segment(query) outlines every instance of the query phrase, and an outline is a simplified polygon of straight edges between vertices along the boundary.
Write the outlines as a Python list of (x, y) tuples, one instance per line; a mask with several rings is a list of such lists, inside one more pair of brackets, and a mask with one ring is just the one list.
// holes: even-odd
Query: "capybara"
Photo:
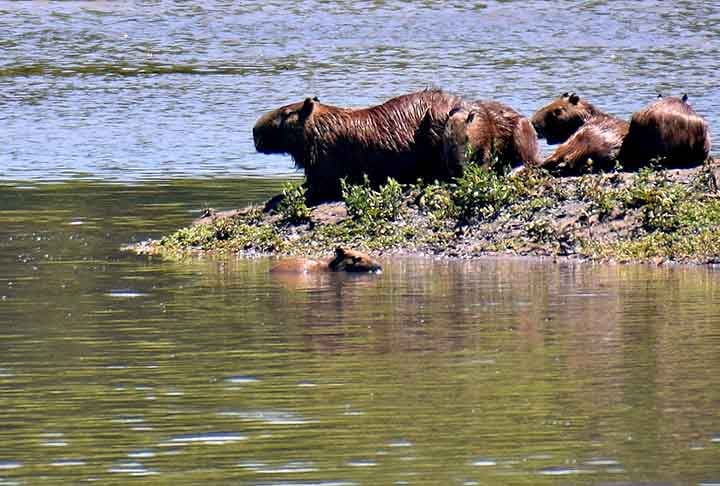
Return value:
[(540, 166), (555, 175), (565, 176), (609, 170), (613, 169), (618, 158), (621, 146), (628, 131), (628, 122), (611, 116), (603, 115), (596, 115), (591, 118), (583, 125), (567, 140), (557, 147), (553, 154), (546, 158)]
[(449, 174), (456, 177), (461, 175), (463, 169), (470, 161), (487, 168), (495, 161), (515, 167), (522, 165), (539, 165), (540, 157), (537, 135), (530, 121), (512, 108), (497, 101), (477, 101), (452, 110), (444, 129), (443, 142), (444, 161)]
[(424, 90), (391, 99), (381, 105), (357, 109), (343, 108), (322, 104), (315, 97), (282, 107), (260, 116), (253, 129), (256, 149), (263, 153), (288, 153), (293, 157), (295, 165), (305, 171), (308, 202), (312, 204), (341, 198), (340, 179), (345, 178), (352, 183), (361, 183), (365, 173), (374, 186), (382, 185), (389, 176), (403, 183), (411, 183), (419, 179), (447, 179), (439, 162), (442, 154), (441, 144), (442, 130), (451, 108), (463, 102), (460, 98), (438, 90)]
[(670, 97), (660, 98), (632, 116), (628, 133), (621, 148), (619, 156), (624, 167), (631, 170), (656, 162), (664, 168), (685, 168), (700, 165), (707, 159), (711, 148), (711, 139), (707, 122), (695, 112), (688, 102), (686, 94), (682, 98)]
[(531, 120), (539, 138), (546, 138), (548, 144), (554, 144), (563, 143), (583, 125), (594, 116), (605, 114), (587, 101), (580, 98), (577, 94), (566, 92), (549, 104), (538, 110), (533, 116)]
[(274, 273), (307, 273), (330, 272), (349, 272), (382, 273), (382, 267), (368, 255), (358, 251), (342, 247), (338, 247), (335, 252), (335, 257), (325, 260), (317, 260), (305, 258), (289, 258), (281, 261), (272, 267), (270, 271)]

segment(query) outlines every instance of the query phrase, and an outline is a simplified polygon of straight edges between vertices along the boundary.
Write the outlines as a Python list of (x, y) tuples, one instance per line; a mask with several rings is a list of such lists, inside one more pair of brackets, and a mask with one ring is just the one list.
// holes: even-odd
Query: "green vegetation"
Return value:
[[(189, 251), (228, 251), (244, 253), (281, 253), (311, 255), (327, 254), (339, 244), (375, 251), (399, 250), (408, 252), (468, 256), (492, 252), (510, 252), (515, 254), (558, 255), (626, 261), (713, 261), (720, 258), (720, 200), (710, 167), (671, 172), (645, 169), (637, 173), (618, 173), (555, 178), (542, 171), (529, 169), (504, 176), (476, 165), (469, 165), (461, 177), (449, 183), (421, 183), (403, 185), (391, 179), (381, 187), (374, 187), (367, 178), (359, 186), (342, 182), (343, 202), (311, 208), (305, 204), (305, 188), (297, 184), (286, 184), (282, 191), (284, 198), (275, 213), (264, 213), (258, 208), (182, 229), (158, 241), (143, 245), (142, 251), (170, 255), (184, 254)], [(334, 208), (334, 218), (328, 218), (325, 212), (328, 207)]]
[(363, 185), (349, 185), (345, 180), (341, 180), (342, 195), (346, 205), (348, 214), (355, 219), (368, 223), (396, 220), (400, 214), (403, 200), (403, 187), (391, 177), (386, 184), (375, 191), (371, 186), (369, 179), (365, 176)]
[(310, 218), (311, 211), (306, 202), (306, 187), (300, 183), (289, 183), (284, 184), (282, 191), (283, 198), (278, 209), (284, 221), (291, 223), (300, 223), (308, 221)]

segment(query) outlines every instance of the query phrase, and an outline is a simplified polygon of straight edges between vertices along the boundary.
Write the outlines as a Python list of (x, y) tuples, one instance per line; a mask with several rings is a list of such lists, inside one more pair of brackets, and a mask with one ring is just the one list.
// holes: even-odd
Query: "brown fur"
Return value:
[(437, 163), (441, 156), (440, 140), (444, 124), (451, 109), (462, 101), (457, 97), (438, 90), (426, 90), (394, 98), (380, 105), (359, 109), (341, 108), (322, 104), (316, 99), (308, 99), (276, 109), (260, 117), (253, 129), (255, 144), (258, 151), (265, 153), (290, 153), (298, 167), (305, 171), (309, 202), (314, 203), (341, 198), (340, 179), (344, 178), (353, 183), (362, 182), (365, 173), (373, 185), (384, 184), (389, 176), (403, 183), (415, 182), (419, 178), (447, 178)]
[(625, 168), (631, 170), (647, 165), (654, 160), (666, 168), (685, 168), (702, 164), (708, 157), (711, 147), (711, 139), (707, 122), (695, 112), (687, 102), (687, 98), (666, 97), (658, 100), (633, 115), (627, 136), (620, 151), (620, 158)]
[(443, 137), (444, 160), (448, 171), (452, 176), (460, 176), (465, 165), (471, 161), (488, 168), (493, 161), (493, 155), (503, 162), (507, 162), (514, 166), (539, 164), (540, 158), (537, 135), (529, 120), (507, 105), (494, 101), (478, 101), (463, 107), (457, 108), (453, 110), (445, 126)]
[(556, 144), (564, 142), (584, 124), (593, 117), (599, 115), (607, 115), (574, 93), (564, 93), (554, 101), (540, 109), (534, 114), (531, 120), (539, 138), (546, 138), (548, 144)]
[(623, 141), (628, 131), (628, 123), (615, 117), (604, 115), (596, 115), (590, 119), (566, 141), (557, 148), (554, 153), (543, 161), (542, 166), (552, 173), (558, 175), (575, 175), (613, 169)]
[(338, 247), (333, 258), (325, 260), (317, 260), (305, 258), (291, 258), (283, 260), (272, 267), (270, 271), (273, 273), (307, 273), (330, 272), (338, 272), (342, 271), (347, 272), (382, 273), (382, 267), (368, 255), (355, 250)]

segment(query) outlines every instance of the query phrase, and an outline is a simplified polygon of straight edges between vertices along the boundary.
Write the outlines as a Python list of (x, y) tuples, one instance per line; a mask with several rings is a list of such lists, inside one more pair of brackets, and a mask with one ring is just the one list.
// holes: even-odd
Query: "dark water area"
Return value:
[(688, 93), (695, 109), (719, 126), (720, 6), (715, 2), (399, 2), (364, 2), (0, 2), (0, 485), (100, 483), (311, 485), (719, 485), (720, 474), (720, 273), (712, 267), (613, 266), (502, 258), (465, 261), (384, 257), (382, 276), (275, 277), (268, 273), (272, 259), (194, 259), (174, 262), (134, 255), (120, 249), (125, 244), (163, 235), (190, 222), (206, 206), (229, 210), (268, 198), (294, 173), (289, 157), (255, 154), (250, 129), (262, 111), (311, 95), (344, 107), (374, 104), (402, 93), (434, 85), (471, 98), (497, 98), (528, 114), (563, 91), (574, 90), (610, 112), (626, 117), (662, 93)]
[(626, 118), (656, 98), (657, 93), (678, 95), (688, 92), (692, 105), (716, 127), (720, 126), (720, 4), (710, 1), (459, 2), (393, 1), (142, 2), (0, 2), (0, 121), (2, 142), (0, 179), (62, 180), (71, 177), (130, 180), (193, 176), (232, 177), (250, 175), (283, 175), (294, 171), (289, 157), (257, 155), (252, 144), (251, 127), (261, 112), (317, 94), (326, 103), (344, 106), (373, 105), (397, 95), (434, 85), (469, 98), (498, 98), (528, 115), (564, 91), (574, 90), (607, 111)]

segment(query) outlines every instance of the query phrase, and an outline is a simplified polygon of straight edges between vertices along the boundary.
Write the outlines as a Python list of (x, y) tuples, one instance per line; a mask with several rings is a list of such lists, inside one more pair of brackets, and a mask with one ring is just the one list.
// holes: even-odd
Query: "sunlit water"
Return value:
[(388, 98), (434, 85), (473, 99), (493, 97), (529, 114), (564, 91), (574, 90), (610, 112), (625, 117), (654, 100), (658, 92), (677, 95), (688, 93), (695, 108), (715, 127), (720, 126), (720, 4), (712, 1), (619, 1), (551, 2), (547, 1), (439, 2), (389, 0), (385, 1), (143, 2), (0, 2), (0, 125), (2, 129), (0, 179), (63, 179), (69, 177), (97, 177), (122, 181), (184, 175), (223, 176), (286, 174), (293, 170), (289, 157), (256, 155), (249, 133), (261, 112), (314, 94), (327, 103), (343, 106), (377, 104)]
[(261, 111), (313, 94), (335, 105), (364, 105), (427, 86), (438, 86), (471, 98), (497, 98), (528, 114), (564, 90), (575, 90), (612, 112), (625, 117), (661, 93), (689, 93), (694, 105), (715, 126), (719, 121), (720, 7), (714, 2), (403, 2), (0, 2), (0, 309), (0, 484), (246, 484), (279, 485), (476, 484), (719, 485), (720, 469), (720, 274), (713, 268), (581, 265), (532, 260), (441, 261), (385, 258), (382, 276), (273, 277), (268, 259), (165, 261), (123, 253), (122, 244), (162, 235), (190, 221), (204, 207), (235, 208), (273, 195), (292, 168), (289, 158), (255, 154), (249, 130)]

